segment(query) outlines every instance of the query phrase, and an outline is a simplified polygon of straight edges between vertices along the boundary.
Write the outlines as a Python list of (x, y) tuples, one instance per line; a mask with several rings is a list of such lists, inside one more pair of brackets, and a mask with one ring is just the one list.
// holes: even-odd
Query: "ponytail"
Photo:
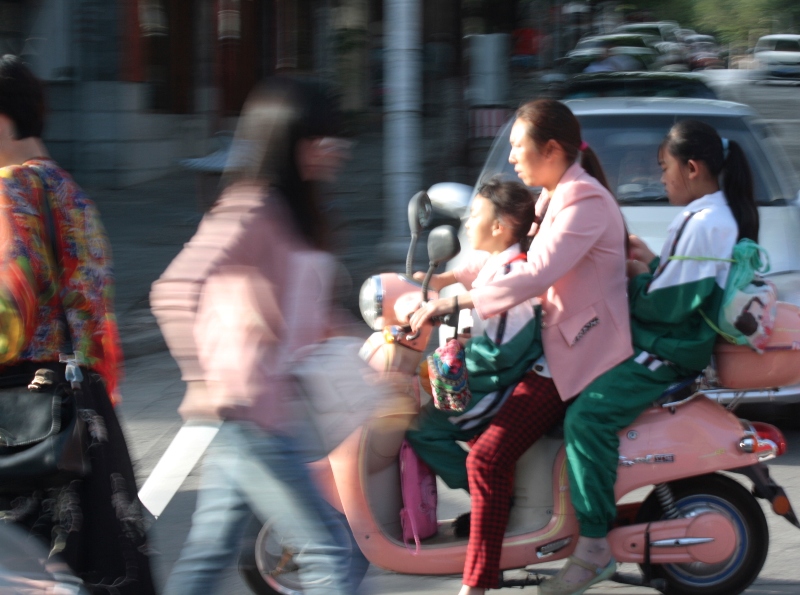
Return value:
[(738, 239), (747, 238), (757, 242), (759, 229), (759, 216), (754, 196), (752, 173), (745, 155), (739, 144), (729, 139), (722, 139), (714, 128), (708, 124), (697, 120), (681, 120), (672, 127), (658, 150), (666, 150), (674, 157), (685, 163), (691, 160), (701, 161), (705, 163), (710, 173), (719, 179), (727, 201), (738, 227)]
[(585, 145), (585, 147), (581, 150), (580, 165), (587, 173), (597, 179), (603, 187), (605, 187), (613, 196), (614, 194), (609, 185), (603, 169), (597, 156), (589, 145)]
[(754, 188), (751, 170), (745, 155), (739, 144), (732, 140), (728, 140), (728, 153), (724, 160), (721, 173), (723, 190), (733, 215), (738, 225), (739, 233), (739, 239), (747, 238), (758, 243), (759, 225), (759, 216), (754, 196)]

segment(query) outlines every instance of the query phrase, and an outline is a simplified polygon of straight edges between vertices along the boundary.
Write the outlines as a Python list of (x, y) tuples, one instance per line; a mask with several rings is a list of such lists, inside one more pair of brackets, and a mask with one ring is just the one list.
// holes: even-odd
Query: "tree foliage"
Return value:
[(627, 9), (645, 12), (660, 20), (675, 20), (683, 26), (714, 35), (723, 43), (753, 43), (760, 35), (782, 32), (797, 32), (800, 28), (800, 2), (796, 0), (671, 0), (667, 2), (660, 0), (633, 0), (626, 4)]

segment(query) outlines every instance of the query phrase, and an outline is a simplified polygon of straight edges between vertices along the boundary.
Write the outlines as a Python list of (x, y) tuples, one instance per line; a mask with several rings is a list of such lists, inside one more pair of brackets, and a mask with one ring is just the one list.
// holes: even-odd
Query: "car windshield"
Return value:
[(608, 42), (604, 40), (596, 38), (587, 38), (579, 41), (576, 45), (574, 49), (577, 50), (582, 50), (603, 48), (607, 46)]
[(657, 26), (628, 26), (624, 27), (620, 27), (618, 31), (623, 31), (627, 33), (638, 33), (656, 36), (661, 37), (661, 29)]
[(643, 78), (639, 80), (630, 78), (626, 79), (611, 79), (585, 80), (581, 81), (575, 80), (567, 82), (560, 99), (575, 99), (595, 97), (684, 97), (708, 99), (717, 99), (716, 93), (702, 81), (673, 79), (653, 79)]
[[(657, 159), (658, 148), (671, 126), (680, 118), (669, 115), (616, 115), (599, 114), (579, 116), (584, 138), (598, 156), (612, 190), (621, 204), (668, 205)], [(793, 180), (778, 181), (773, 170), (773, 164), (777, 171), (787, 171), (788, 163), (771, 163), (743, 119), (736, 117), (697, 117), (712, 125), (722, 136), (735, 141), (744, 149), (753, 173), (755, 194), (759, 204), (782, 204), (785, 200), (793, 198)], [(509, 178), (518, 179), (512, 165), (508, 163), (509, 144), (497, 141), (487, 161), (482, 177), (498, 173)], [(765, 127), (757, 127), (757, 133), (762, 137), (770, 134)], [(500, 134), (507, 138), (511, 122)]]
[(800, 52), (800, 42), (792, 40), (777, 40), (775, 43), (775, 51), (792, 52)]

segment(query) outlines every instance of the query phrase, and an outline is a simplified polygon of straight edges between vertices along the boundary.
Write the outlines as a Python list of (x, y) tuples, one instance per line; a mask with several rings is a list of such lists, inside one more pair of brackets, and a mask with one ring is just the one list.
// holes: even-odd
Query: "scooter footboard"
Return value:
[(638, 524), (617, 528), (611, 531), (608, 536), (614, 558), (619, 562), (643, 564), (647, 561), (653, 564), (683, 564), (697, 562), (708, 564), (720, 563), (729, 558), (734, 552), (736, 540), (735, 529), (730, 519), (720, 513), (709, 511), (690, 518), (683, 518)]

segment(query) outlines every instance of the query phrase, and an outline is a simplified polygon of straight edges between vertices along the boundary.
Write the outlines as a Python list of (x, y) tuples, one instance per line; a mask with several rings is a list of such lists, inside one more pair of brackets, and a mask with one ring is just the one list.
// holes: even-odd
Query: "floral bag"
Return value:
[(427, 358), (429, 376), (432, 392), (434, 406), (442, 411), (463, 412), (469, 405), (471, 398), (471, 394), (467, 381), (467, 371), (464, 348), (456, 338), (452, 338), (443, 346), (438, 348)]

